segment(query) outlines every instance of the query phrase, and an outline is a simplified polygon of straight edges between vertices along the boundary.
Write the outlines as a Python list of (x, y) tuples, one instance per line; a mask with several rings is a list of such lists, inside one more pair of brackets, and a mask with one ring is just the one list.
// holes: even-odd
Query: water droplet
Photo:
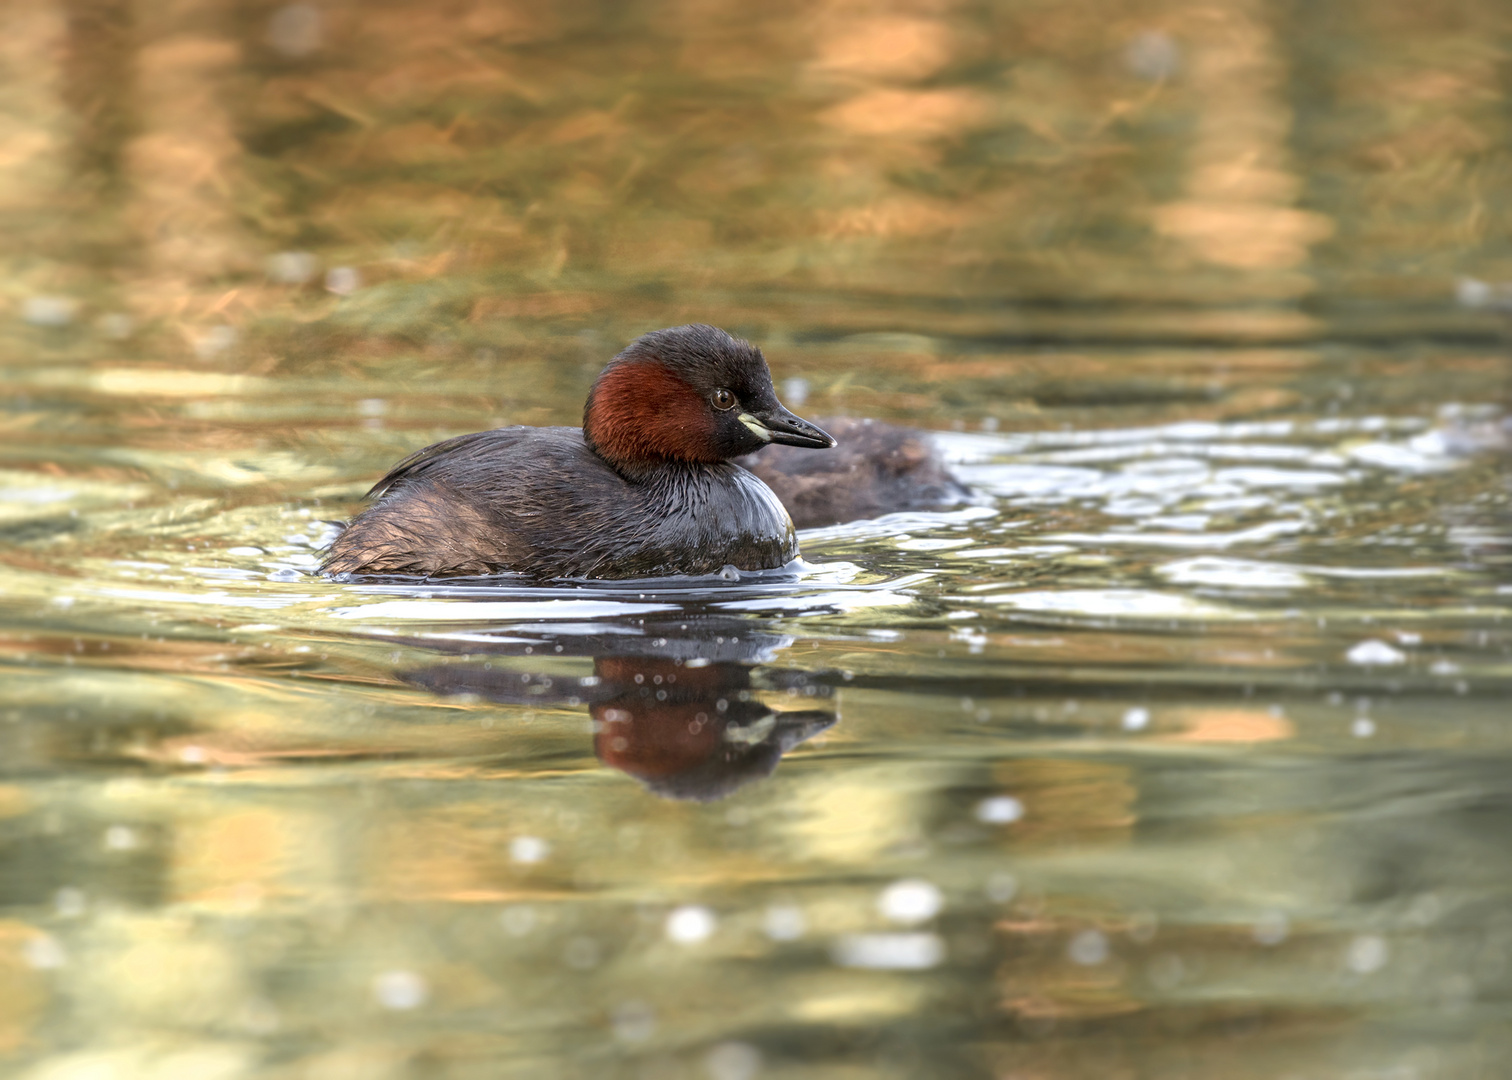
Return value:
[(836, 942), (831, 954), (835, 964), (844, 967), (877, 970), (924, 970), (937, 966), (945, 956), (943, 939), (932, 933), (846, 934)]
[(1157, 82), (1168, 80), (1176, 74), (1181, 64), (1181, 47), (1170, 34), (1159, 30), (1152, 30), (1138, 34), (1126, 45), (1123, 58), (1126, 69), (1133, 75), (1146, 81)]
[(135, 325), (133, 318), (128, 314), (118, 312), (102, 314), (97, 321), (96, 326), (101, 335), (110, 340), (117, 341), (123, 341), (129, 338), (134, 333)]
[(390, 1010), (403, 1011), (415, 1009), (424, 1004), (429, 997), (429, 989), (425, 980), (417, 973), (405, 970), (395, 970), (381, 973), (373, 980), (373, 995), (380, 1005)]
[(357, 269), (347, 266), (338, 266), (330, 269), (327, 273), (325, 279), (325, 286), (328, 291), (340, 296), (348, 296), (359, 290), (362, 285), (361, 275)]
[(269, 257), (266, 263), (266, 275), (274, 282), (293, 285), (304, 285), (314, 278), (318, 270), (318, 262), (316, 256), (307, 252), (280, 252)]
[(524, 864), (532, 864), (541, 862), (549, 856), (552, 847), (546, 840), (532, 836), (521, 836), (513, 839), (510, 844), (510, 855), (513, 861)]
[(680, 944), (694, 944), (707, 940), (713, 933), (717, 925), (717, 918), (709, 908), (695, 905), (686, 905), (674, 909), (667, 918), (665, 925), (666, 936), (671, 940)]
[(139, 839), (135, 830), (128, 826), (122, 825), (112, 825), (105, 832), (105, 845), (109, 850), (118, 851), (127, 851), (135, 849), (139, 844)]
[(922, 879), (903, 879), (888, 886), (880, 895), (877, 902), (878, 911), (889, 921), (910, 925), (926, 921), (937, 915), (943, 906), (943, 895), (936, 885)]
[(37, 970), (53, 970), (63, 967), (67, 962), (67, 956), (61, 944), (52, 936), (44, 934), (27, 940), (23, 950), (24, 959), (28, 965)]
[(283, 6), (273, 13), (268, 26), (268, 43), (277, 52), (288, 58), (299, 58), (307, 56), (319, 49), (322, 42), (322, 33), (320, 12), (314, 5), (307, 3), (291, 3)]
[(578, 970), (589, 970), (599, 963), (601, 952), (598, 943), (591, 938), (578, 935), (567, 942), (563, 952), (563, 960), (568, 966)]
[(1351, 941), (1346, 952), (1345, 962), (1349, 971), (1362, 975), (1375, 973), (1385, 966), (1389, 958), (1389, 948), (1385, 939), (1377, 935), (1359, 935)]
[(1014, 874), (1004, 872), (999, 872), (989, 876), (985, 886), (985, 893), (990, 900), (1000, 904), (1010, 902), (1018, 891), (1018, 881)]
[(654, 1011), (647, 1003), (639, 1001), (629, 1001), (617, 1006), (611, 1013), (611, 1024), (616, 1038), (623, 1042), (632, 1043), (644, 1042), (654, 1033), (656, 1024)]
[(66, 327), (73, 323), (81, 306), (76, 299), (64, 296), (45, 295), (26, 298), (22, 306), (22, 318), (30, 325), (57, 329)]
[(528, 905), (511, 905), (500, 912), (500, 921), (506, 932), (516, 937), (522, 937), (528, 935), (537, 925), (537, 915), (534, 909)]
[(1109, 957), (1109, 943), (1105, 933), (1096, 929), (1086, 929), (1075, 934), (1068, 945), (1067, 955), (1074, 963), (1085, 966), (1095, 966), (1104, 963)]
[(1383, 641), (1376, 639), (1368, 639), (1350, 648), (1346, 654), (1346, 659), (1351, 663), (1363, 666), (1377, 666), (1403, 664), (1406, 660), (1406, 654)]
[(1179, 957), (1171, 954), (1161, 954), (1148, 967), (1148, 978), (1156, 988), (1167, 991), (1173, 990), (1184, 981), (1186, 973), (1184, 964)]
[(976, 816), (980, 822), (991, 824), (1010, 824), (1021, 820), (1024, 815), (1024, 807), (1019, 799), (1007, 795), (991, 797), (983, 800), (976, 806)]
[(752, 1080), (761, 1071), (762, 1059), (760, 1052), (749, 1044), (738, 1042), (724, 1042), (711, 1049), (704, 1061), (706, 1073), (711, 1080)]
[(1267, 912), (1257, 919), (1252, 928), (1252, 936), (1257, 943), (1266, 946), (1275, 946), (1286, 940), (1289, 935), (1290, 927), (1289, 919), (1282, 912)]
[(801, 908), (793, 905), (773, 905), (768, 908), (765, 914), (764, 926), (767, 936), (774, 941), (793, 941), (803, 936), (807, 928), (806, 917)]

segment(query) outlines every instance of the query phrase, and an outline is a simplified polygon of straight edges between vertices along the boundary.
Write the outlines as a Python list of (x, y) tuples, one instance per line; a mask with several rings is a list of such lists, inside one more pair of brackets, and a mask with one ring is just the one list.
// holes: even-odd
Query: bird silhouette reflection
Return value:
[[(672, 634), (657, 626), (584, 628), (591, 632), (566, 635), (535, 634), (513, 626), (508, 639), (485, 643), (470, 639), (466, 658), (397, 673), (407, 682), (447, 695), (469, 694), (497, 703), (542, 706), (585, 706), (593, 720), (594, 751), (600, 761), (639, 780), (654, 794), (673, 799), (711, 801), (726, 797), (749, 782), (771, 775), (785, 753), (836, 723), (834, 707), (776, 708), (764, 700), (763, 692), (785, 694), (809, 704), (827, 706), (832, 687), (810, 674), (757, 667), (789, 643), (787, 638), (753, 631), (749, 623), (691, 624), (681, 619)], [(543, 656), (593, 656), (593, 676), (577, 678), (530, 671), (517, 661)]]

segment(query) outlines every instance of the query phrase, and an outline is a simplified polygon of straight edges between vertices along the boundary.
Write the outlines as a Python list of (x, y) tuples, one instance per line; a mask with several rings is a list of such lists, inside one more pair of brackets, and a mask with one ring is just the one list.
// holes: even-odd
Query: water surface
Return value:
[[(72, 0), (11, 11), (0, 39), (0, 217), (6, 222), (0, 356), (0, 1070), (25, 1078), (512, 1077), (1489, 1078), (1512, 1052), (1512, 786), (1512, 517), (1507, 477), (1506, 15), (1498, 5), (1175, 3), (755, 7), (742, 4), (170, 4)], [(693, 319), (715, 322), (764, 346), (785, 401), (805, 416), (870, 415), (932, 430), (975, 504), (803, 532), (801, 566), (733, 581), (358, 583), (316, 576), (320, 547), (391, 462), (439, 437), (506, 423), (572, 423), (600, 365), (638, 332)]]

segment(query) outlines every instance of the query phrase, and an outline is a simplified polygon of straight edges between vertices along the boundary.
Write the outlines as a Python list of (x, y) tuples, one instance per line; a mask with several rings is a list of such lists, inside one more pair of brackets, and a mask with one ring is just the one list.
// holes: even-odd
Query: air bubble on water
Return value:
[(193, 341), (193, 349), (197, 357), (202, 360), (209, 360), (221, 354), (236, 344), (238, 336), (237, 331), (229, 325), (222, 324), (211, 327)]
[(125, 825), (113, 825), (106, 829), (104, 841), (107, 848), (114, 851), (127, 851), (132, 850), (139, 846), (139, 838), (135, 830)]
[(429, 996), (429, 988), (424, 978), (417, 973), (406, 970), (392, 970), (375, 976), (372, 987), (374, 998), (382, 1007), (396, 1011), (408, 1011), (419, 1007), (425, 1003)]
[(731, 564), (726, 564), (718, 573), (718, 577), (722, 580), (728, 582), (738, 582), (741, 576), (738, 568)]
[(299, 58), (307, 56), (319, 49), (322, 43), (321, 15), (318, 9), (311, 3), (294, 3), (284, 5), (275, 11), (269, 21), (267, 39), (270, 46), (284, 57)]
[(883, 933), (846, 935), (837, 940), (832, 950), (832, 958), (836, 964), (843, 967), (873, 970), (926, 970), (937, 966), (945, 957), (944, 941), (936, 933)]
[(1095, 929), (1087, 929), (1074, 934), (1068, 946), (1067, 955), (1074, 963), (1084, 966), (1095, 966), (1106, 962), (1109, 956), (1109, 943), (1107, 937), (1102, 931)]
[(756, 1048), (746, 1043), (730, 1041), (718, 1044), (709, 1051), (704, 1060), (705, 1071), (710, 1080), (753, 1080), (762, 1069), (762, 1056)]
[(131, 337), (135, 330), (135, 323), (132, 317), (128, 314), (117, 312), (102, 314), (96, 322), (96, 327), (100, 334), (109, 340), (118, 341), (123, 341)]
[(611, 1024), (615, 1037), (622, 1042), (631, 1043), (639, 1043), (648, 1040), (655, 1031), (655, 1013), (647, 1003), (640, 1001), (627, 1001), (618, 1006), (611, 1012)]
[(803, 406), (807, 401), (810, 391), (809, 380), (799, 377), (785, 379), (782, 385), (782, 397), (785, 403), (791, 407), (796, 408)]
[(1157, 82), (1168, 80), (1178, 72), (1181, 62), (1181, 47), (1169, 33), (1159, 30), (1150, 30), (1139, 34), (1129, 41), (1124, 50), (1123, 60), (1126, 68), (1131, 74), (1146, 81)]
[(709, 908), (696, 905), (686, 905), (674, 909), (668, 916), (665, 923), (664, 930), (668, 939), (679, 944), (696, 944), (704, 941), (711, 937), (717, 926), (716, 916)]
[(1385, 966), (1389, 958), (1389, 947), (1385, 939), (1377, 935), (1359, 935), (1351, 941), (1346, 952), (1345, 962), (1347, 967), (1351, 972), (1362, 975), (1373, 974)]
[(522, 937), (528, 935), (535, 927), (538, 921), (536, 911), (530, 905), (510, 905), (502, 910), (499, 916), (500, 922), (506, 932), (515, 937)]
[(53, 970), (63, 967), (67, 962), (67, 956), (61, 944), (52, 936), (44, 934), (32, 938), (27, 941), (23, 949), (23, 956), (29, 966), (38, 970)]
[(996, 903), (1002, 904), (1011, 901), (1018, 891), (1019, 884), (1015, 875), (1007, 872), (999, 872), (991, 875), (987, 880), (984, 891), (989, 899)]
[(1163, 954), (1155, 958), (1149, 966), (1147, 973), (1150, 982), (1159, 989), (1167, 991), (1173, 990), (1184, 981), (1186, 974), (1185, 965), (1179, 957), (1172, 954)]
[(329, 292), (341, 296), (348, 296), (359, 290), (362, 285), (361, 275), (357, 269), (349, 266), (338, 266), (330, 269), (327, 273), (325, 279), (325, 287)]
[(578, 970), (588, 970), (598, 965), (602, 951), (594, 939), (584, 936), (578, 936), (569, 940), (564, 947), (563, 960), (568, 966)]
[(1407, 660), (1406, 654), (1383, 641), (1376, 639), (1368, 639), (1352, 647), (1346, 652), (1346, 659), (1351, 663), (1363, 666), (1382, 666), (1402, 664)]
[(1121, 724), (1122, 728), (1127, 731), (1142, 731), (1148, 727), (1151, 717), (1150, 711), (1143, 707), (1134, 707), (1127, 710), (1122, 717)]
[(944, 898), (939, 888), (929, 881), (921, 879), (903, 879), (893, 883), (883, 890), (877, 901), (877, 910), (889, 921), (906, 925), (921, 923), (935, 917), (943, 908)]
[(1259, 917), (1253, 925), (1251, 931), (1253, 939), (1259, 944), (1265, 946), (1275, 946), (1286, 940), (1290, 932), (1290, 922), (1286, 915), (1280, 912), (1267, 912)]
[(1377, 727), (1374, 721), (1367, 717), (1358, 717), (1352, 723), (1350, 729), (1352, 735), (1357, 738), (1369, 738), (1376, 733)]
[(1458, 280), (1456, 284), (1456, 301), (1460, 306), (1473, 309), (1488, 307), (1492, 306), (1498, 290), (1490, 283), (1477, 279), (1465, 277)]
[(510, 856), (515, 863), (532, 864), (541, 862), (549, 856), (551, 849), (549, 842), (541, 838), (533, 836), (520, 836), (514, 838), (510, 844)]
[(807, 920), (802, 909), (794, 905), (772, 905), (765, 911), (764, 926), (765, 932), (770, 939), (776, 941), (792, 941), (802, 937), (807, 930)]
[(70, 297), (53, 295), (31, 296), (22, 303), (22, 318), (30, 325), (57, 329), (66, 327), (72, 324), (77, 316), (80, 308), (79, 301)]
[(313, 253), (288, 251), (276, 253), (266, 260), (266, 274), (272, 281), (283, 284), (304, 285), (313, 279), (318, 271), (318, 261)]
[(1012, 796), (1002, 795), (987, 798), (978, 803), (975, 813), (979, 821), (989, 824), (1010, 824), (1020, 821), (1024, 815), (1024, 806), (1020, 800)]

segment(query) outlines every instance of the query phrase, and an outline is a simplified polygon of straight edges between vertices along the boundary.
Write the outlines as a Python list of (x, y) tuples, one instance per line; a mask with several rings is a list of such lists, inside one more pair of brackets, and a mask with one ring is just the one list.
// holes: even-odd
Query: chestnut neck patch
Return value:
[(714, 463), (725, 459), (715, 447), (713, 416), (700, 393), (657, 361), (617, 363), (601, 374), (589, 394), (582, 427), (589, 446), (612, 465), (643, 466), (671, 460), (695, 463)]

